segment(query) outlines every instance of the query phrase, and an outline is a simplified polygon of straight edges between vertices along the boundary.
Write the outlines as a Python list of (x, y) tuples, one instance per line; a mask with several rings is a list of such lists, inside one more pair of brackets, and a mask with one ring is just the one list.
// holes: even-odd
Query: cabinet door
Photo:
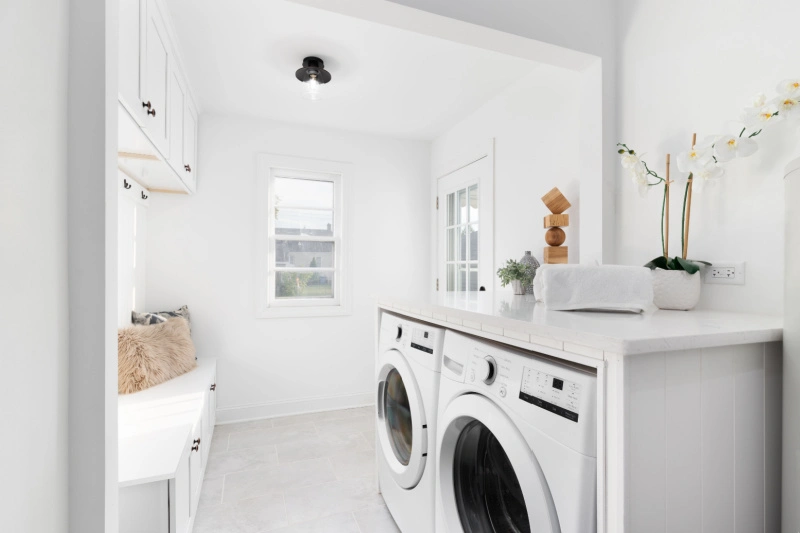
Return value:
[(168, 120), (167, 100), (168, 90), (170, 50), (163, 17), (157, 2), (153, 0), (146, 0), (146, 15), (142, 54), (144, 61), (142, 72), (142, 84), (143, 90), (142, 99), (147, 115), (144, 125), (149, 138), (153, 142), (164, 157), (169, 157), (168, 132), (167, 126)]
[(189, 465), (190, 471), (189, 475), (191, 488), (191, 509), (190, 513), (193, 518), (197, 509), (202, 481), (203, 470), (202, 447), (211, 444), (202, 441), (202, 421), (198, 420), (193, 432), (192, 443), (192, 449), (189, 458)]
[(170, 533), (189, 533), (189, 529), (191, 506), (191, 491), (190, 468), (189, 462), (191, 451), (184, 453), (179, 463), (175, 478), (170, 481)]
[(141, 61), (143, 20), (145, 12), (144, 0), (120, 0), (119, 7), (119, 47), (118, 51), (119, 67), (119, 99), (140, 126), (144, 124), (144, 120), (147, 116), (142, 108), (140, 77)]
[(170, 146), (169, 153), (169, 164), (178, 175), (183, 179), (185, 173), (184, 166), (184, 141), (183, 137), (185, 100), (185, 91), (183, 81), (177, 68), (171, 67), (169, 79), (169, 116), (168, 120), (169, 124), (169, 142)]
[(186, 104), (184, 108), (183, 147), (183, 153), (185, 169), (185, 182), (192, 191), (196, 190), (197, 171), (196, 166), (197, 130), (197, 115), (190, 98), (186, 96), (185, 100)]
[(204, 401), (201, 418), (202, 428), (203, 428), (202, 432), (203, 446), (201, 446), (201, 450), (203, 469), (205, 469), (208, 459), (212, 437), (212, 432), (209, 419), (209, 408), (210, 398), (213, 392), (208, 389), (204, 394)]

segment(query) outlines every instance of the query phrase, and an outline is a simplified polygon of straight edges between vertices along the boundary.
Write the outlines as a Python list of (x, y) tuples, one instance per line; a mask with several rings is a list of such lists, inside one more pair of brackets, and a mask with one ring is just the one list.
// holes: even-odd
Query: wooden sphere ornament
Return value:
[(569, 226), (569, 215), (563, 213), (572, 205), (570, 203), (557, 187), (555, 187), (542, 197), (542, 201), (551, 212), (553, 213), (544, 217), (544, 227), (548, 229), (545, 234), (545, 241), (549, 246), (544, 249), (543, 257), (546, 264), (564, 264), (568, 263), (568, 246), (560, 246), (566, 241), (566, 235), (562, 227)]
[(545, 239), (546, 243), (550, 246), (555, 247), (562, 245), (565, 241), (566, 237), (564, 230), (559, 227), (552, 227), (548, 229), (545, 235)]

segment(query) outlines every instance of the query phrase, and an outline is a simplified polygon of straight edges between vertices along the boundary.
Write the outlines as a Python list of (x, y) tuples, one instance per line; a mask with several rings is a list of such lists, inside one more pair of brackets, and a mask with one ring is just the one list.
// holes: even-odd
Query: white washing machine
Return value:
[(591, 533), (596, 531), (596, 372), (591, 369), (447, 331), (445, 338), (438, 413), (437, 460), (437, 533)]
[(384, 312), (381, 317), (377, 371), (377, 453), (379, 484), (385, 502), (402, 533), (433, 533), (435, 525), (435, 419), (437, 406), (444, 330)]

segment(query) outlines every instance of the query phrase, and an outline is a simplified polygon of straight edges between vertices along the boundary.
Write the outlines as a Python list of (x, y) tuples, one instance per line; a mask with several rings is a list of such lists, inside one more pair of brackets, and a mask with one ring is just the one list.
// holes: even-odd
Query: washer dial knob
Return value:
[(495, 359), (490, 356), (486, 356), (485, 358), (479, 361), (476, 371), (479, 378), (488, 385), (493, 383), (497, 374), (497, 365)]

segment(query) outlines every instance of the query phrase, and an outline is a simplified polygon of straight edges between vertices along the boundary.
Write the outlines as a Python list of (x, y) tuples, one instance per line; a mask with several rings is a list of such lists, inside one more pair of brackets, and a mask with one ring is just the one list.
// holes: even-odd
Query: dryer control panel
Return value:
[(574, 422), (578, 422), (580, 401), (581, 384), (529, 367), (523, 367), (523, 374), (519, 398), (524, 401), (563, 417)]

